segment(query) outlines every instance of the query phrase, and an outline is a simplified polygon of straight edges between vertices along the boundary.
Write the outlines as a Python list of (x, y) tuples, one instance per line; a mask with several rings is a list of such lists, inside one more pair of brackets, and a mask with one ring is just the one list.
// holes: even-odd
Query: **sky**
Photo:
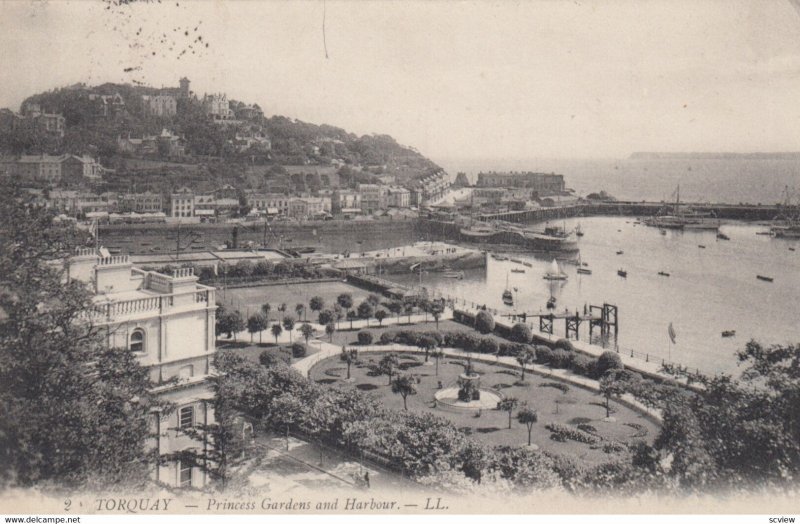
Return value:
[(180, 76), (190, 77), (195, 93), (226, 92), (230, 98), (259, 104), (267, 115), (279, 114), (319, 124), (328, 123), (358, 134), (386, 133), (437, 161), (450, 158), (623, 158), (635, 151), (800, 151), (800, 8), (788, 0), (543, 1), (434, 1), (428, 2), (315, 0), (306, 2), (154, 0), (150, 2), (41, 0), (31, 1), (0, 0), (0, 107), (16, 108), (30, 94), (76, 83), (139, 82), (155, 86), (176, 86)]

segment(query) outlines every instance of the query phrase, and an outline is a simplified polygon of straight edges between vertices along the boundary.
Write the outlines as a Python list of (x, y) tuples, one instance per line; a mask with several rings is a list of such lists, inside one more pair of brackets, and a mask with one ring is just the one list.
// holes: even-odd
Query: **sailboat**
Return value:
[(503, 291), (502, 296), (503, 303), (508, 306), (513, 306), (513, 295), (508, 286), (508, 274), (507, 272), (507, 277), (505, 290)]
[(567, 276), (560, 267), (554, 258), (549, 269), (548, 269), (543, 277), (546, 280), (567, 280)]
[(575, 232), (576, 236), (580, 237), (584, 236), (584, 234), (581, 228), (581, 227), (580, 223), (578, 223), (575, 229)]

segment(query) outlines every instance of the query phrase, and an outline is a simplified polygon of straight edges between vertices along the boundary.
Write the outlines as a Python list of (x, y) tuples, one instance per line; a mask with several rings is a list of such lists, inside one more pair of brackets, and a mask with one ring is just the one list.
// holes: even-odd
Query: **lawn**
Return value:
[[(612, 416), (607, 420), (604, 398), (594, 392), (528, 372), (523, 384), (518, 371), (490, 364), (479, 363), (472, 366), (481, 376), (481, 388), (497, 390), (507, 397), (514, 397), (534, 408), (538, 413), (539, 420), (533, 427), (532, 442), (543, 450), (579, 459), (580, 462), (597, 463), (607, 462), (621, 455), (621, 451), (606, 452), (602, 448), (573, 440), (561, 442), (551, 439), (551, 431), (544, 426), (554, 423), (588, 431), (608, 442), (630, 443), (636, 440), (643, 440), (652, 443), (658, 431), (657, 425), (637, 412), (611, 400)], [(527, 445), (527, 427), (513, 418), (512, 428), (508, 430), (508, 413), (495, 410), (485, 410), (480, 413), (454, 413), (435, 408), (433, 395), (439, 388), (439, 382), (444, 388), (456, 385), (458, 375), (464, 371), (464, 360), (447, 357), (441, 360), (437, 377), (434, 364), (424, 364), (424, 355), (399, 354), (402, 372), (413, 375), (420, 380), (416, 395), (408, 397), (408, 409), (416, 411), (431, 411), (450, 420), (466, 433), (487, 443), (498, 445)], [(390, 409), (403, 410), (403, 401), (400, 396), (392, 393), (387, 376), (375, 374), (371, 369), (385, 353), (364, 353), (351, 369), (354, 381), (346, 382), (346, 365), (337, 358), (326, 359), (311, 369), (310, 378), (320, 384), (354, 387), (377, 397), (383, 405)], [(556, 385), (568, 385), (568, 391), (562, 392)]]
[[(403, 314), (400, 318), (401, 325), (392, 324), (387, 326), (385, 319), (383, 326), (379, 326), (378, 322), (374, 319), (370, 320), (370, 327), (368, 328), (349, 330), (350, 323), (344, 319), (338, 323), (340, 331), (334, 332), (332, 343), (337, 345), (350, 344), (355, 344), (357, 341), (357, 334), (361, 331), (366, 331), (372, 333), (375, 344), (379, 341), (381, 334), (387, 331), (396, 331), (403, 330), (419, 332), (436, 331), (436, 324), (433, 318), (429, 316), (429, 322), (425, 323), (405, 324), (407, 316)], [(448, 331), (460, 331), (474, 333), (478, 334), (472, 327), (450, 320), (441, 320), (439, 323), (439, 331), (443, 332)], [(318, 337), (323, 341), (328, 342), (330, 338), (326, 335)], [(396, 316), (391, 315), (392, 322)], [(498, 340), (504, 340), (499, 337)]]
[[(216, 294), (217, 300), (229, 308), (238, 309), (246, 317), (255, 312), (260, 311), (263, 304), (268, 302), (271, 306), (270, 320), (280, 319), (280, 314), (277, 310), (278, 306), (283, 303), (287, 304), (287, 311), (295, 316), (295, 304), (302, 303), (308, 308), (309, 299), (314, 296), (319, 296), (323, 298), (326, 308), (331, 308), (340, 294), (347, 293), (352, 294), (354, 307), (358, 306), (370, 293), (366, 291), (343, 282), (312, 282), (308, 283), (295, 283), (283, 285), (257, 286), (227, 289), (224, 293), (218, 289)], [(316, 314), (308, 310), (309, 320), (316, 320)]]

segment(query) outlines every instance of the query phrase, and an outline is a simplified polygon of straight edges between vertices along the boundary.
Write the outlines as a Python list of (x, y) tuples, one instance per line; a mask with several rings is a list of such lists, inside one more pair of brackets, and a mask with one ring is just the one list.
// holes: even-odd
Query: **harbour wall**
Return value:
[[(564, 218), (586, 216), (654, 216), (666, 207), (675, 205), (670, 203), (638, 202), (601, 202), (603, 203), (580, 204), (520, 211), (513, 211), (480, 215), (479, 219), (483, 221), (501, 220), (509, 222), (528, 223)], [(783, 206), (775, 206), (681, 203), (682, 206), (690, 207), (695, 212), (707, 214), (721, 220), (769, 221), (780, 217), (784, 211)]]

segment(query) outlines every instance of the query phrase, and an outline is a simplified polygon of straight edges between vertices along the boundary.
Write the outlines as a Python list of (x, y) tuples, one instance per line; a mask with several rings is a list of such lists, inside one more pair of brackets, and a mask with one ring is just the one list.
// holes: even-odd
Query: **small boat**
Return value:
[(592, 270), (587, 268), (582, 267), (578, 267), (580, 268), (577, 268), (577, 273), (582, 274), (592, 274)]
[(508, 285), (508, 272), (507, 275), (506, 287), (502, 294), (502, 299), (504, 304), (508, 306), (513, 306), (513, 295), (511, 291), (509, 290)]
[(763, 235), (770, 236), (773, 234), (770, 232), (757, 232), (754, 234), (759, 235)]
[(724, 330), (726, 331), (722, 331), (721, 335), (723, 338), (734, 337), (736, 333), (736, 331), (734, 330)]
[(510, 259), (510, 261), (518, 264), (522, 264), (522, 261), (517, 259), (512, 259), (514, 258)]
[(496, 255), (495, 258), (496, 260), (501, 261), (505, 261), (509, 260), (509, 258), (504, 256), (498, 255)]
[(717, 232), (716, 238), (720, 240), (730, 240), (730, 237), (729, 237), (725, 234), (721, 232), (719, 232), (718, 234)]
[(511, 272), (514, 273), (525, 273), (525, 270), (523, 269), (513, 268), (515, 269), (511, 269)]
[(464, 277), (464, 272), (462, 271), (456, 271), (448, 270), (450, 271), (446, 271), (441, 275), (446, 278), (450, 278), (463, 279)]
[(619, 229), (618, 228), (617, 232), (621, 232), (623, 230)]
[[(532, 264), (528, 262), (522, 262), (523, 265), (530, 268), (531, 266), (532, 268)], [(793, 248), (789, 248), (792, 249), (793, 251)]]
[(617, 274), (621, 277), (626, 278), (627, 276), (627, 271), (622, 269), (617, 270)]
[(792, 247), (787, 248), (791, 251), (795, 251), (795, 249), (796, 248)]
[(659, 270), (658, 275), (668, 277), (670, 276), (670, 273), (664, 272), (665, 271), (660, 271)]
[(704, 245), (698, 245), (698, 248), (704, 249), (707, 247)]
[(580, 237), (584, 236), (584, 234), (581, 228), (580, 224), (578, 224), (575, 229), (575, 232), (576, 236)]
[(623, 255), (624, 253), (624, 251), (620, 250), (619, 250), (615, 253), (618, 255)]
[(546, 280), (567, 280), (567, 276), (564, 272), (560, 267), (557, 261), (553, 258), (550, 268), (548, 269), (543, 277)]
[(768, 282), (773, 282), (773, 279), (774, 278), (761, 275), (757, 275), (757, 279)]

